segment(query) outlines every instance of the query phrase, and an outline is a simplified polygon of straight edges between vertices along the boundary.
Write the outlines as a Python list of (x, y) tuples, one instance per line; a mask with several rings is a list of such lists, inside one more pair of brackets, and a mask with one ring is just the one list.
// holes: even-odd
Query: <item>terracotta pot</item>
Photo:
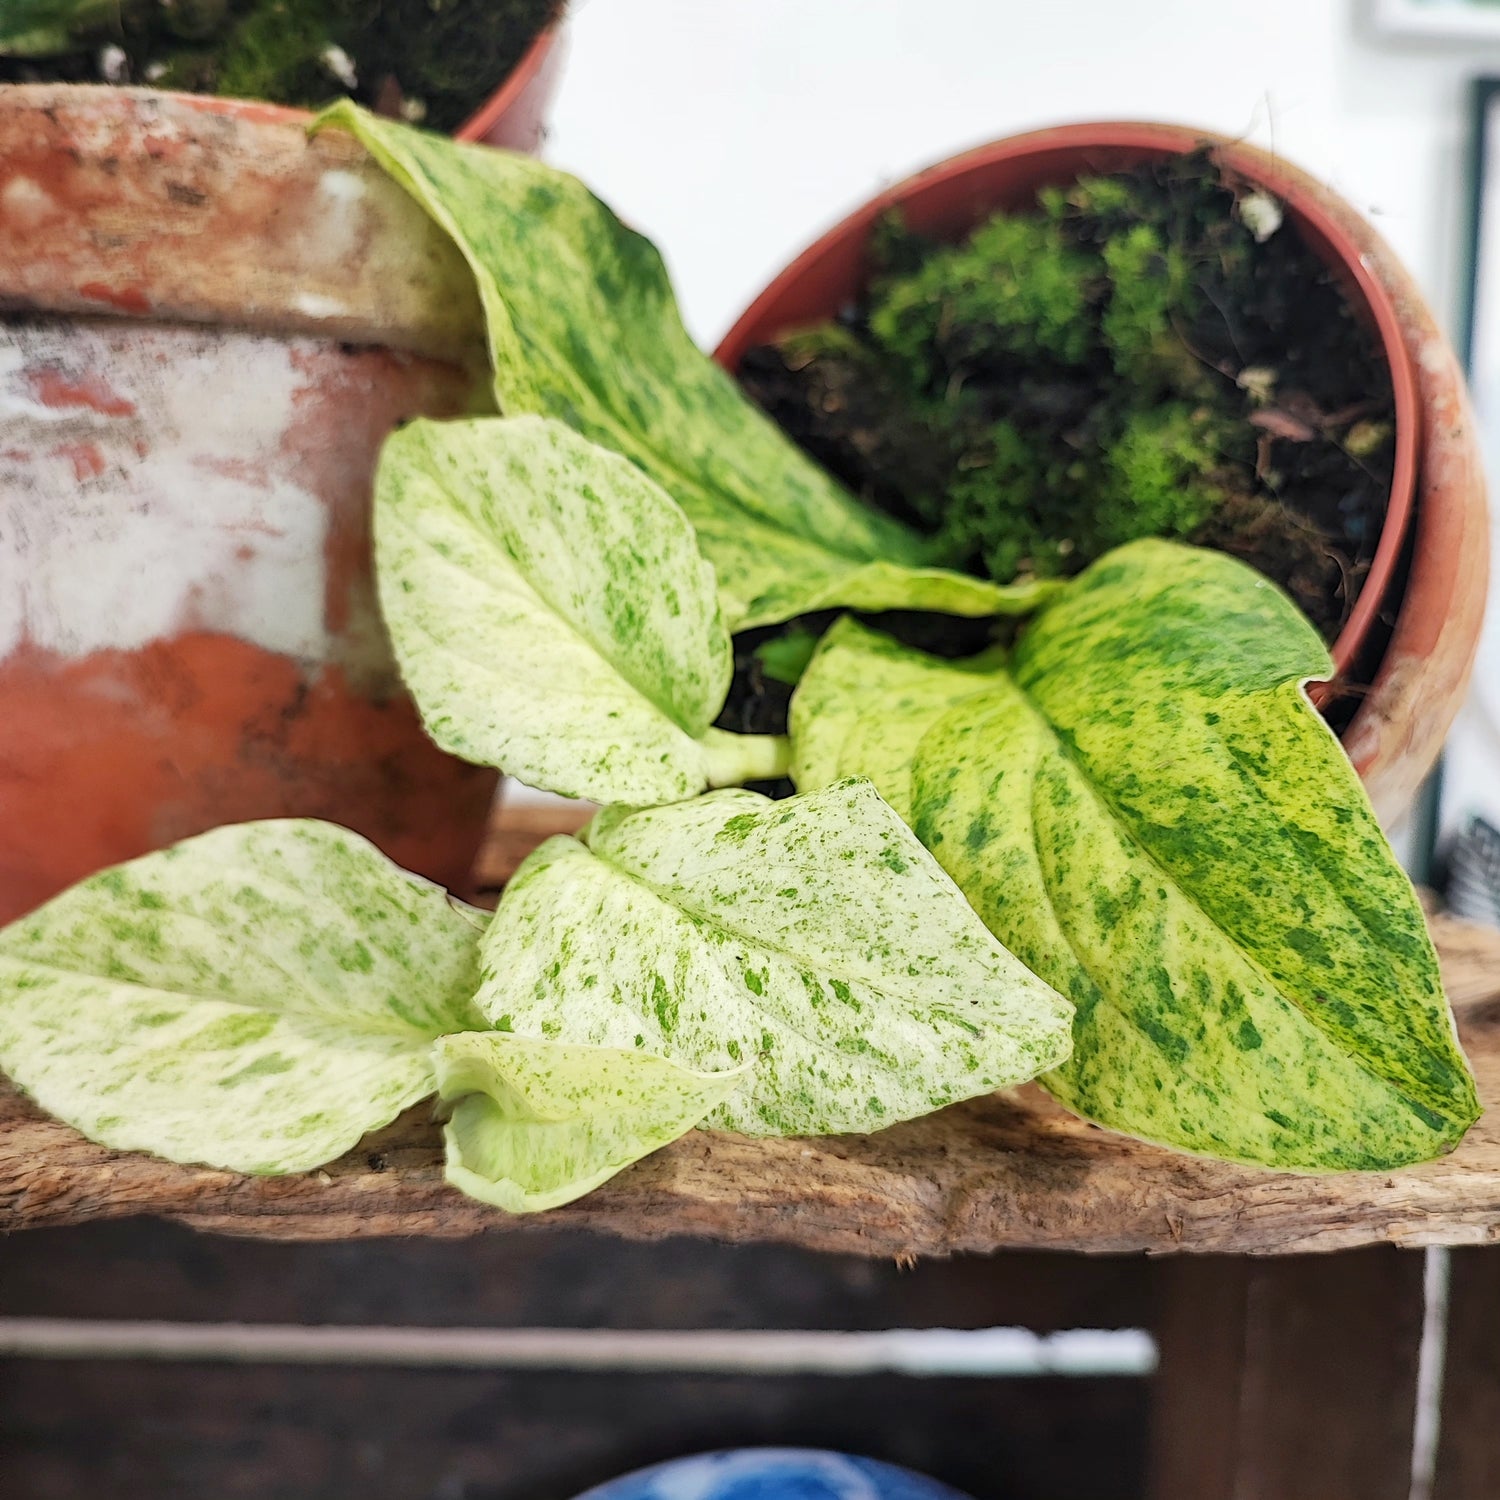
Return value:
[[(804, 251), (760, 294), (723, 340), (715, 357), (732, 372), (749, 349), (834, 315), (858, 295), (867, 275), (866, 248), (873, 225), (891, 208), (900, 207), (913, 229), (954, 240), (997, 209), (1026, 209), (1040, 188), (1211, 145), (1225, 169), (1259, 184), (1279, 199), (1309, 247), (1338, 274), (1351, 301), (1376, 328), (1391, 371), (1397, 414), (1395, 474), (1384, 528), (1369, 575), (1333, 650), (1340, 687), (1363, 695), (1342, 739), (1383, 818), (1397, 817), (1430, 769), (1462, 700), (1477, 646), (1487, 579), (1488, 530), (1477, 440), (1459, 368), (1414, 283), (1372, 227), (1338, 195), (1294, 167), (1256, 148), (1189, 127), (1107, 121), (1039, 131), (993, 143), (938, 164), (877, 195)], [(1324, 701), (1330, 690), (1314, 685), (1314, 701)]]
[(457, 139), (533, 154), (539, 150), (545, 135), (546, 117), (561, 77), (566, 48), (565, 20), (560, 19), (540, 33), (509, 76), (488, 100), (454, 133)]
[(323, 816), (363, 832), (402, 863), (447, 884), (462, 884), (482, 833), (497, 776), (446, 757), (427, 740), (400, 685), (375, 601), (369, 528), (372, 469), (384, 434), (415, 414), (452, 415), (471, 406), (484, 364), (473, 283), (452, 246), (344, 133), (307, 134), (249, 107), (127, 90), (36, 85), (0, 90), (0, 442), (0, 922), (8, 920), (89, 871), (223, 822), (279, 815)]

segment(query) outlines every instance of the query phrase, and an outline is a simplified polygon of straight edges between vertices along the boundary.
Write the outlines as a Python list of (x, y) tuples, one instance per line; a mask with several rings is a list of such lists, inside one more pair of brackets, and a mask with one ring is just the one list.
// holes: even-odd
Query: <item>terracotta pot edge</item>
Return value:
[[(173, 202), (167, 167), (142, 153), (120, 153), (110, 171), (123, 172), (145, 205), (155, 191), (153, 227), (158, 238), (181, 249), (209, 242), (204, 255), (177, 254), (157, 296), (111, 297), (107, 283), (121, 253), (87, 250), (87, 224), (101, 211), (92, 197), (66, 203), (65, 220), (80, 230), (74, 243), (57, 243), (48, 256), (28, 253), (33, 240), (16, 232), (13, 256), (0, 257), (0, 309), (13, 313), (186, 323), (358, 343), (441, 360), (478, 371), (486, 366), (477, 296), (459, 252), (405, 191), (386, 177), (355, 138), (338, 130), (306, 135), (307, 113), (209, 96), (95, 85), (31, 84), (0, 86), (0, 127), (66, 176), (83, 176), (99, 164), (72, 143), (81, 138), (109, 140), (159, 131), (172, 145), (197, 149), (210, 161), (218, 202), (227, 218), (234, 215), (228, 192), (237, 178), (290, 196), (313, 194), (328, 171), (355, 173), (372, 205), (369, 232), (402, 236), (404, 249), (387, 253), (372, 271), (362, 306), (299, 305), (301, 273), (314, 283), (329, 279), (335, 264), (266, 227), (263, 241), (277, 244), (291, 256), (274, 276), (266, 270), (254, 235), (242, 236), (241, 279), (227, 288), (223, 268), (234, 263), (233, 241), (204, 235), (201, 206)], [(9, 158), (0, 155), (0, 177)]]

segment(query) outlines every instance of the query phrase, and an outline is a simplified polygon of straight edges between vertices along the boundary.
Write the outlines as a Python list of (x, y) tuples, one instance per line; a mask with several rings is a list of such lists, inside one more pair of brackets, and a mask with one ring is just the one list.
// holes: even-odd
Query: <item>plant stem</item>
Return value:
[(772, 735), (739, 735), (710, 727), (700, 741), (705, 751), (709, 786), (715, 788), (737, 786), (752, 780), (771, 780), (786, 776), (790, 768), (790, 743), (788, 737)]

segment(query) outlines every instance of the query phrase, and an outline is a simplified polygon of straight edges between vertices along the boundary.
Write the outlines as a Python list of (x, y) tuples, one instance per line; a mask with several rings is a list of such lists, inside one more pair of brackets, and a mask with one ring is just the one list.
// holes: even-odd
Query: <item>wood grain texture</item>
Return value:
[(1432, 1500), (1493, 1500), (1500, 1492), (1500, 1338), (1500, 1257), (1468, 1249), (1456, 1252), (1452, 1258), (1441, 1420)]
[(1342, 1255), (1264, 1259), (1205, 1257), (1164, 1264), (1158, 1339), (1162, 1359), (1153, 1398), (1150, 1496), (1161, 1500), (1408, 1500), (1424, 1301), (1422, 1255), (1374, 1247)]
[[(174, 1165), (93, 1145), (0, 1083), (0, 1231), (150, 1213), (223, 1234), (325, 1241), (396, 1235), (456, 1237), (539, 1228), (587, 1228), (641, 1241), (693, 1234), (733, 1242), (775, 1242), (828, 1251), (904, 1258), (1019, 1248), (1083, 1251), (1298, 1253), (1381, 1243), (1471, 1245), (1500, 1241), (1500, 1115), (1488, 1107), (1500, 1101), (1500, 934), (1437, 915), (1432, 928), (1487, 1112), (1455, 1153), (1437, 1162), (1399, 1172), (1302, 1177), (1201, 1160), (1110, 1134), (1071, 1117), (1033, 1086), (966, 1103), (873, 1136), (761, 1141), (699, 1130), (641, 1162), (583, 1200), (539, 1218), (516, 1220), (459, 1195), (443, 1183), (439, 1132), (426, 1106), (414, 1110), (323, 1171), (274, 1180)], [(532, 843), (581, 819), (577, 806), (502, 815), (482, 857), (477, 884), (495, 887)]]

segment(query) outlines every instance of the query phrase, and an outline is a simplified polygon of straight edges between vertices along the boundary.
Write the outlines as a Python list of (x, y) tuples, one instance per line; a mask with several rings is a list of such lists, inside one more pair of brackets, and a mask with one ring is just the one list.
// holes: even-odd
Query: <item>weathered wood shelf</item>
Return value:
[[(439, 1131), (425, 1108), (413, 1111), (320, 1173), (271, 1180), (181, 1166), (98, 1147), (45, 1116), (0, 1081), (0, 1231), (148, 1213), (231, 1235), (306, 1240), (402, 1235), (457, 1237), (547, 1225), (585, 1227), (640, 1240), (687, 1234), (733, 1241), (776, 1241), (822, 1250), (905, 1257), (1018, 1248), (1082, 1251), (1292, 1253), (1376, 1243), (1470, 1245), (1500, 1238), (1500, 935), (1439, 915), (1431, 920), (1449, 992), (1487, 1111), (1459, 1149), (1442, 1161), (1399, 1172), (1302, 1177), (1197, 1160), (1108, 1133), (1073, 1119), (1033, 1086), (975, 1101), (870, 1137), (757, 1141), (700, 1130), (656, 1154), (574, 1205), (534, 1219), (512, 1219), (444, 1187)], [(521, 806), (499, 817), (480, 863), (483, 884), (497, 885), (541, 837), (578, 826), (578, 809)]]

